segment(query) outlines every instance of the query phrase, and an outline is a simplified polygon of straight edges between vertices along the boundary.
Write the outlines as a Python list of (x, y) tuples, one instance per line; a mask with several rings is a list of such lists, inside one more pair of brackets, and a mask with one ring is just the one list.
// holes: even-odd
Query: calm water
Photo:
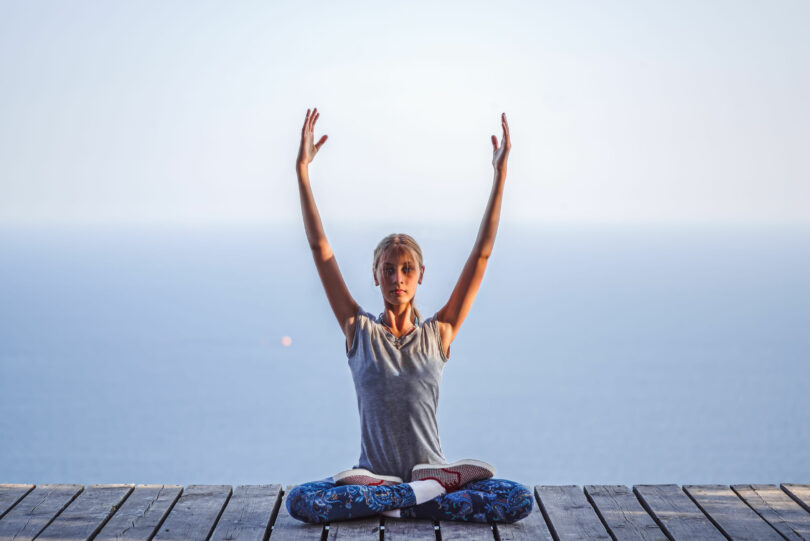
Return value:
[[(452, 347), (451, 362), (446, 366), (438, 419), (447, 459), (476, 457), (497, 465), (499, 475), (532, 484), (810, 482), (810, 231), (794, 229), (717, 228), (524, 228), (503, 223), (478, 299)], [(0, 231), (0, 482), (264, 483), (309, 481), (352, 466), (360, 451), (355, 400), (341, 335), (322, 290), (300, 224), (249, 229)], [(447, 300), (478, 230), (475, 224), (467, 227), (423, 226), (403, 228), (421, 241), (428, 268), (416, 302), (426, 318)], [(348, 286), (361, 306), (376, 313), (383, 307), (369, 272), (375, 241), (397, 228), (369, 227), (362, 231), (344, 227), (327, 230)], [(282, 336), (293, 337), (290, 348), (281, 345)]]

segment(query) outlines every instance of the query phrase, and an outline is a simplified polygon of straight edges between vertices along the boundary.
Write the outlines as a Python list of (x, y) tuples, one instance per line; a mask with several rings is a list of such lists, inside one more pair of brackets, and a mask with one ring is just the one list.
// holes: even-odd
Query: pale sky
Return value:
[(311, 166), (312, 187), (324, 221), (331, 223), (388, 220), (479, 221), (492, 183), (490, 134), (500, 135), (499, 113), (506, 111), (513, 137), (502, 219), (523, 222), (810, 222), (810, 3), (806, 1), (538, 2), (342, 2), (20, 1), (0, 3), (0, 224), (227, 223), (301, 220), (294, 165), (305, 110), (316, 105), (321, 112), (315, 138), (326, 132), (330, 138)]

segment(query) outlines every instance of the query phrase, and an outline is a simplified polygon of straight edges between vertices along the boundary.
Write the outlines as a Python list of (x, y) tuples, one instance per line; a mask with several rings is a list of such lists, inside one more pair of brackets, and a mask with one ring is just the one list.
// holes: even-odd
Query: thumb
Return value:
[(495, 135), (492, 135), (491, 137), (491, 141), (493, 145), (493, 149), (496, 150), (498, 149), (497, 140), (497, 139)]
[(316, 150), (319, 150), (322, 145), (324, 144), (328, 137), (329, 136), (325, 135), (320, 138), (320, 139), (315, 145)]

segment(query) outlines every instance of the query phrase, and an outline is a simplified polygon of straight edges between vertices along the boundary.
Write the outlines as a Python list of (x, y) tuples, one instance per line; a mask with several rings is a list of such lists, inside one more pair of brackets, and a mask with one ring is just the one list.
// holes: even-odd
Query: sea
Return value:
[[(438, 422), (446, 459), (475, 458), (494, 464), (498, 476), (530, 484), (611, 484), (810, 483), (810, 228), (792, 225), (501, 224), (479, 294), (452, 347), (442, 382)], [(0, 483), (124, 483), (231, 484), (298, 483), (322, 478), (355, 465), (360, 452), (357, 404), (345, 354), (344, 338), (327, 301), (301, 223), (189, 226), (185, 225), (0, 227)], [(411, 224), (407, 228), (361, 222), (331, 226), (326, 231), (349, 289), (362, 308), (378, 314), (384, 307), (370, 271), (375, 244), (389, 232), (407, 232), (420, 241), (427, 270), (415, 300), (424, 320), (446, 303), (476, 238), (477, 224)]]

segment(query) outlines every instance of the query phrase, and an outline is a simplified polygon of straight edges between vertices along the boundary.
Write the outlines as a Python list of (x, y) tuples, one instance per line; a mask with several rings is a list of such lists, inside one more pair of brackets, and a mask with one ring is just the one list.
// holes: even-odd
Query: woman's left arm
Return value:
[(495, 135), (492, 134), (494, 179), (490, 197), (479, 229), (479, 233), (471, 253), (466, 262), (448, 302), (437, 312), (437, 319), (445, 355), (449, 355), (449, 346), (456, 336), (461, 325), (471, 308), (483, 278), (489, 257), (492, 252), (499, 222), (502, 197), (507, 169), (507, 160), (511, 145), (508, 125), (504, 112), (501, 118), (503, 134), (500, 146)]

